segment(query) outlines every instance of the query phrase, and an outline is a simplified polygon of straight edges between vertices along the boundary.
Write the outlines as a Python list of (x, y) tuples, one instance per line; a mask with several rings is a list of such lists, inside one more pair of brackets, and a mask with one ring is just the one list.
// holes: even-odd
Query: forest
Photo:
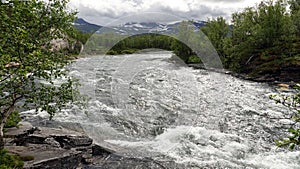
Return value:
[[(297, 73), (300, 69), (300, 4), (299, 0), (294, 0), (286, 1), (281, 0), (277, 1), (264, 1), (254, 7), (249, 7), (240, 12), (232, 14), (231, 20), (227, 21), (222, 17), (207, 20), (207, 24), (198, 31), (200, 33), (195, 33), (185, 25), (193, 23), (190, 21), (183, 21), (178, 28), (178, 35), (141, 34), (129, 37), (128, 35), (121, 35), (113, 33), (95, 34), (91, 36), (86, 45), (85, 54), (127, 54), (136, 52), (137, 50), (149, 48), (158, 48), (172, 51), (187, 63), (201, 63), (201, 59), (194, 56), (197, 52), (192, 50), (180, 38), (181, 34), (186, 37), (205, 34), (216, 50), (222, 62), (223, 67), (234, 72), (245, 74), (256, 79), (264, 81), (300, 81), (299, 73)], [(189, 38), (189, 43), (203, 47), (207, 47), (207, 44), (199, 44), (199, 38)], [(86, 37), (83, 41), (88, 39)]]

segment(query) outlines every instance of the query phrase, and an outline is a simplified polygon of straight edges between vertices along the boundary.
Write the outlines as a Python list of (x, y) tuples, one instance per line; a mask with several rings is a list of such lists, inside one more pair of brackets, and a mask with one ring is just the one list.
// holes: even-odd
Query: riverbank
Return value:
[[(278, 83), (289, 83), (291, 84), (296, 83), (300, 83), (300, 58), (295, 57), (291, 58), (280, 59), (272, 58), (267, 60), (260, 57), (256, 57), (249, 64), (245, 65), (244, 71), (239, 73), (235, 71), (224, 69), (226, 70), (220, 70), (210, 69), (208, 70), (229, 74), (235, 77), (243, 79), (257, 82)], [(106, 54), (111, 55), (121, 55), (126, 54), (143, 53), (147, 53), (155, 51), (163, 51), (159, 49), (147, 49), (143, 50), (131, 49), (127, 49), (129, 50), (115, 51), (111, 50)], [(203, 64), (199, 63), (199, 58), (194, 62), (187, 63), (188, 66), (197, 69), (206, 69)], [(196, 59), (191, 59), (192, 61)]]
[[(252, 76), (248, 74), (244, 73), (238, 73), (228, 70), (225, 69), (221, 70), (212, 69), (208, 69), (210, 71), (221, 73), (223, 74), (227, 74), (240, 79), (247, 80), (255, 82), (267, 83), (270, 84), (275, 85), (284, 83), (289, 85), (291, 88), (300, 82), (300, 75), (290, 77), (290, 75), (283, 76), (284, 74), (281, 76), (277, 76), (277, 74), (267, 74), (259, 76)], [(188, 66), (193, 68), (196, 69), (203, 69), (207, 70), (207, 68), (203, 67), (205, 66), (201, 64), (188, 64)], [(299, 77), (295, 79), (290, 79), (294, 77)], [(296, 72), (300, 72), (300, 70)]]
[(50, 121), (39, 117), (33, 126), (30, 122), (22, 121), (18, 128), (8, 128), (5, 134), (5, 149), (7, 149), (10, 154), (20, 157), (24, 162), (23, 168), (28, 169), (78, 169), (83, 168), (87, 169), (104, 168), (165, 168), (165, 166), (170, 166), (173, 168), (185, 168), (174, 162), (157, 161), (149, 158), (136, 158), (128, 157), (118, 154), (118, 148), (115, 146), (110, 146), (99, 143), (94, 143), (93, 139), (86, 135), (81, 127), (79, 123), (66, 123), (55, 121)]

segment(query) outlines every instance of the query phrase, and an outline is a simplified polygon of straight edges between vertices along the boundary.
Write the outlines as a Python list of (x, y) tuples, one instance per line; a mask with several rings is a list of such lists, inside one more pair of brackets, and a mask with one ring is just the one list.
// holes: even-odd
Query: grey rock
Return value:
[(60, 148), (60, 143), (55, 140), (54, 138), (50, 137), (51, 138), (46, 138), (44, 141), (45, 143), (55, 148)]
[(107, 148), (106, 147), (94, 144), (92, 147), (92, 155), (95, 156), (100, 156), (109, 155), (115, 153), (115, 151), (111, 149)]
[(87, 169), (130, 169), (128, 168), (143, 169), (149, 168), (156, 169), (164, 169), (168, 168), (177, 169), (183, 169), (187, 167), (176, 163), (172, 161), (157, 161), (150, 158), (138, 158), (126, 157), (115, 154), (111, 154), (111, 155), (100, 157), (94, 159), (93, 165), (87, 165), (82, 168)]
[(93, 140), (84, 134), (77, 132), (65, 129), (50, 128), (44, 127), (39, 127), (35, 132), (31, 134), (27, 137), (25, 142), (35, 144), (48, 144), (53, 145), (51, 144), (57, 145), (58, 142), (60, 146), (62, 148), (68, 149), (77, 147), (82, 146), (88, 146), (92, 144)]
[(82, 152), (71, 150), (62, 149), (54, 148), (50, 146), (37, 144), (29, 144), (26, 146), (8, 146), (4, 147), (11, 152), (9, 153), (16, 154), (22, 157), (31, 156), (33, 157), (33, 160), (25, 162), (24, 167), (26, 169), (59, 169), (71, 169), (75, 168), (80, 165), (82, 158)]

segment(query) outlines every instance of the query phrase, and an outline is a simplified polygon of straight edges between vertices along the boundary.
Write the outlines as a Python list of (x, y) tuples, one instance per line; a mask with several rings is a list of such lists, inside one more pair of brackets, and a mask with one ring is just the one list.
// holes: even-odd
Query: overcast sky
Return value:
[(229, 20), (232, 13), (235, 12), (240, 11), (244, 8), (250, 6), (254, 6), (262, 0), (70, 0), (70, 7), (79, 11), (78, 17), (84, 18), (87, 21), (101, 25), (115, 24), (119, 24), (123, 22), (134, 21), (139, 21), (168, 22), (185, 19), (203, 20), (207, 20), (207, 18), (214, 18), (218, 16), (222, 16)]

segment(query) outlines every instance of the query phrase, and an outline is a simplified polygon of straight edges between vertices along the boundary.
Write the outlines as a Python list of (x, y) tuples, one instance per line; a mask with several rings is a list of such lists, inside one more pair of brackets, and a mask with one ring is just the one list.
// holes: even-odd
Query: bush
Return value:
[(22, 169), (24, 164), (23, 161), (22, 162), (18, 156), (11, 155), (7, 153), (7, 150), (3, 149), (1, 149), (0, 152), (0, 169)]
[(18, 124), (21, 120), (19, 112), (15, 111), (11, 113), (5, 125), (5, 128), (18, 127)]
[(188, 62), (189, 63), (201, 63), (201, 59), (196, 55), (193, 55), (189, 57)]
[(132, 54), (136, 52), (136, 50), (134, 49), (126, 49), (122, 51), (121, 50), (121, 54)]
[(117, 55), (118, 53), (119, 52), (112, 50), (110, 50), (105, 54), (110, 55)]
[(293, 150), (295, 147), (300, 145), (300, 130), (299, 125), (297, 126), (296, 124), (299, 124), (300, 120), (300, 85), (297, 85), (295, 86), (296, 94), (287, 96), (280, 96), (272, 95), (269, 97), (277, 102), (275, 103), (280, 103), (285, 106), (289, 108), (291, 110), (293, 110), (292, 116), (290, 118), (294, 123), (290, 128), (288, 131), (289, 132), (289, 136), (286, 137), (288, 138), (284, 138), (276, 142), (277, 146), (282, 147), (289, 147), (290, 150)]

